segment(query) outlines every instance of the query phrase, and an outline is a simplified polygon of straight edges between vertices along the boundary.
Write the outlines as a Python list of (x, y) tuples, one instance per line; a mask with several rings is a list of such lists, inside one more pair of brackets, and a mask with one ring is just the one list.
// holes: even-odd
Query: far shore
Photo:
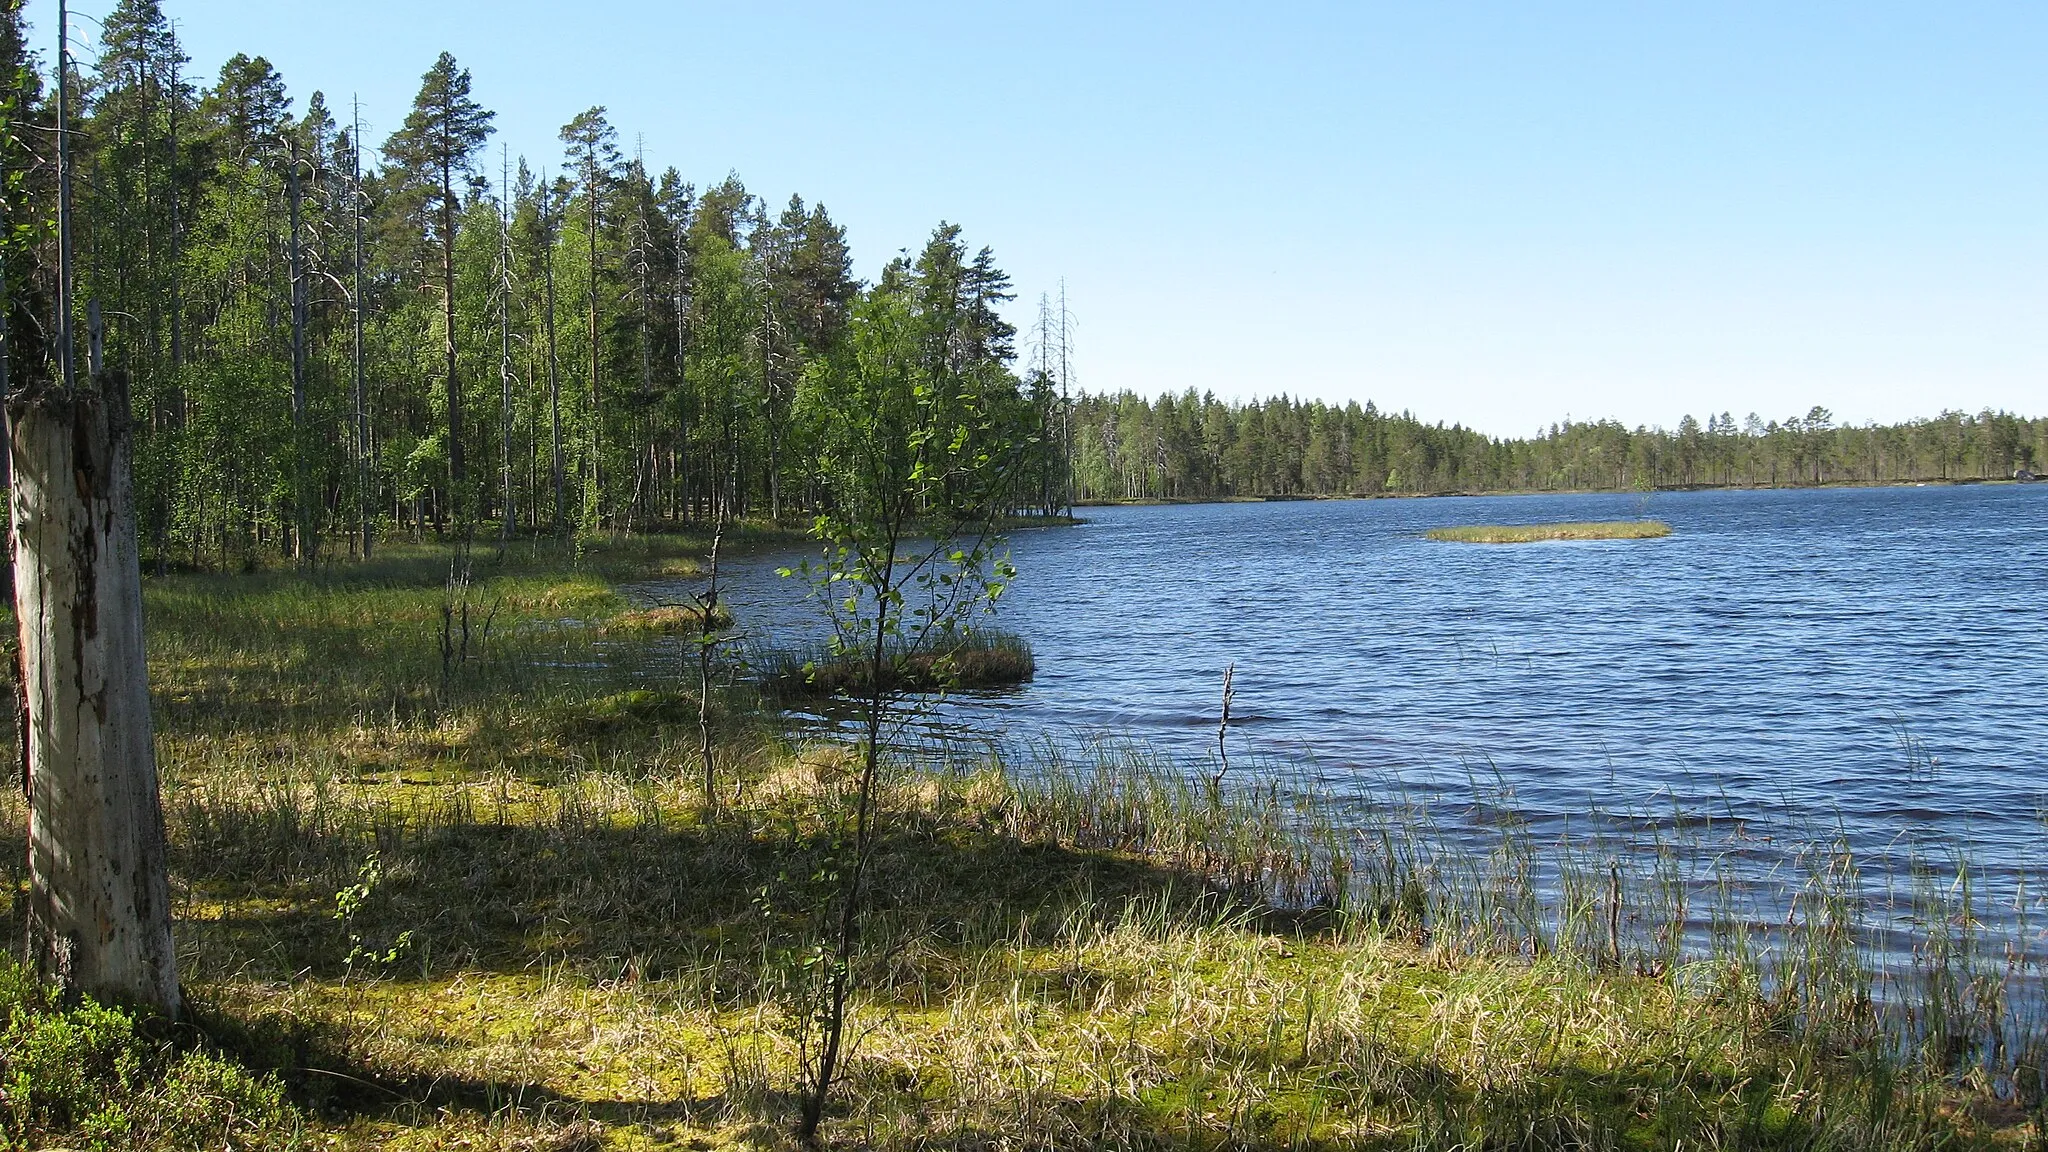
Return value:
[(1516, 489), (1495, 490), (1483, 489), (1443, 491), (1318, 494), (1283, 494), (1252, 496), (1224, 496), (1205, 498), (1155, 497), (1107, 500), (1077, 500), (1071, 508), (1163, 506), (1432, 498), (1585, 495), (1641, 496), (1654, 494), (1706, 491), (1787, 491), (1972, 486), (2024, 486), (2039, 483), (1998, 477), (1914, 480), (1856, 481), (1829, 481), (1819, 484), (1712, 484), (1666, 485), (1647, 490), (1604, 488)]

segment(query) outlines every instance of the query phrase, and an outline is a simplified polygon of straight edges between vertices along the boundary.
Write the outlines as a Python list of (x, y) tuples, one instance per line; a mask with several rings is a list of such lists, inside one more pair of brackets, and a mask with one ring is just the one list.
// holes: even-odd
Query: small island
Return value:
[(1672, 533), (1669, 523), (1651, 520), (1628, 521), (1574, 522), (1522, 525), (1477, 525), (1429, 529), (1425, 535), (1431, 540), (1495, 544), (1566, 540), (1646, 539), (1667, 537)]
[[(915, 693), (1015, 687), (1030, 680), (1035, 673), (1035, 658), (1028, 642), (1013, 633), (993, 628), (977, 628), (970, 632), (937, 640), (935, 649), (895, 653), (882, 665), (886, 691)], [(873, 691), (873, 673), (865, 655), (836, 654), (822, 649), (768, 653), (762, 682), (773, 696), (781, 701), (838, 696), (857, 696)]]

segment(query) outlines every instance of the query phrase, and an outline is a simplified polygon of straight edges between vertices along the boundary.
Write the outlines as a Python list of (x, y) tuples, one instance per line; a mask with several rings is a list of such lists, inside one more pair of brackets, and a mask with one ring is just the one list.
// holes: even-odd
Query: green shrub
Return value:
[(65, 1132), (75, 1129), (118, 1131), (123, 1123), (121, 1102), (138, 1078), (140, 1045), (131, 1016), (89, 1001), (67, 1011), (39, 1010), (25, 1002), (12, 1012), (4, 1035), (0, 1035), (0, 1061), (5, 1067), (5, 1117), (10, 1136)]
[(87, 999), (67, 1008), (54, 1003), (47, 989), (12, 961), (0, 960), (0, 1143), (8, 1148), (41, 1147), (55, 1140), (97, 1149), (260, 1149), (279, 1145), (298, 1126), (277, 1082), (203, 1050), (183, 1051), (141, 1033), (132, 1014)]
[(281, 1143), (298, 1125), (279, 1083), (270, 1075), (259, 1075), (231, 1061), (204, 1051), (190, 1051), (177, 1058), (159, 1084), (143, 1096), (134, 1110), (137, 1147), (186, 1148), (262, 1148)]

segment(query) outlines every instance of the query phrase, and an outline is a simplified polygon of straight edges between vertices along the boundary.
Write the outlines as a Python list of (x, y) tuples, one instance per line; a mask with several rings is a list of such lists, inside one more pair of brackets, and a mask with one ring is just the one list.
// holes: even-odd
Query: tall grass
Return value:
[[(1909, 1002), (1892, 998), (1858, 940), (1849, 861), (1813, 859), (1792, 918), (1761, 941), (1738, 907), (1711, 913), (1731, 927), (1707, 952), (1651, 951), (1658, 902), (1604, 868), (1559, 863), (1576, 895), (1552, 901), (1529, 878), (1546, 848), (1518, 842), (1478, 857), (1405, 822), (1380, 829), (1378, 859), (1357, 849), (1365, 836), (1297, 780), (1211, 789), (1137, 748), (1085, 760), (895, 765), (885, 795), (900, 830), (876, 859), (886, 897), (868, 920), (850, 1125), (876, 1118), (908, 1145), (963, 1134), (1073, 1146), (1148, 1142), (1171, 1132), (1239, 1143), (1335, 1140), (1384, 1128), (1419, 1140), (1538, 1133), (1537, 1146), (1578, 1144), (1632, 1121), (1673, 1140), (1857, 1141), (1907, 1148), (1955, 1136), (1942, 1114), (1960, 1095), (2000, 1109), (2039, 1097), (2038, 1047), (2009, 1032), (1990, 1048), (1973, 998), (1925, 978), (1969, 969), (1949, 941)], [(363, 929), (379, 949), (405, 931), (418, 942), (347, 1011), (332, 1004), (344, 943), (326, 909), (272, 919), (259, 933), (233, 916), (196, 917), (183, 934), (198, 978), (257, 1016), (336, 1012), (357, 1020), (359, 1058), (390, 1074), (436, 1075), (438, 1040), (407, 1020), (447, 982), (478, 989), (488, 1016), (537, 1042), (577, 1013), (647, 1021), (600, 1043), (616, 1060), (653, 1058), (647, 1044), (677, 1044), (701, 1070), (677, 1072), (675, 1051), (660, 1058), (667, 1093), (720, 1122), (780, 1125), (803, 1031), (794, 1013), (821, 882), (851, 789), (844, 760), (825, 749), (763, 775), (717, 826), (689, 816), (689, 786), (662, 776), (595, 771), (546, 789), (482, 780), (432, 799), (350, 793), (316, 763), (242, 778), (172, 809), (181, 873), (209, 877), (217, 892), (334, 891), (374, 852), (388, 877)], [(557, 1086), (592, 1083), (542, 1050), (489, 1056), (497, 1072)], [(266, 972), (306, 971), (329, 982), (252, 992), (249, 963)], [(537, 961), (548, 974), (537, 984), (516, 977)]]
[(1648, 820), (1649, 836), (1539, 838), (1512, 821), (1487, 832), (1439, 823), (1425, 805), (1395, 790), (1334, 800), (1301, 766), (1271, 765), (1219, 793), (1206, 786), (1212, 765), (1173, 762), (1128, 742), (1108, 742), (1081, 759), (1052, 745), (982, 762), (1010, 788), (1009, 829), (1021, 838), (1111, 850), (1167, 863), (1247, 906), (1402, 938), (1446, 957), (1511, 957), (1654, 980), (1681, 994), (1739, 1004), (1818, 1052), (1879, 1051), (1901, 1071), (1968, 1082), (2009, 1103), (2048, 1099), (2048, 970), (2026, 890), (1988, 894), (1966, 861), (1915, 852), (1863, 861), (1844, 838), (1821, 840), (1792, 851), (1772, 877), (1759, 877), (1734, 867), (1708, 829)]

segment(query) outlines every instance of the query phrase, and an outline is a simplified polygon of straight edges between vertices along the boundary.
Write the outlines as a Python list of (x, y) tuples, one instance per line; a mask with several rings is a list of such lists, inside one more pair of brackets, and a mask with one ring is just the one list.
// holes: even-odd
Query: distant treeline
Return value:
[(1995, 412), (1944, 412), (1933, 418), (1892, 425), (1839, 425), (1824, 407), (1783, 420), (1712, 415), (1704, 423), (1688, 415), (1673, 429), (1625, 426), (1615, 421), (1564, 422), (1531, 439), (1497, 439), (1472, 430), (1379, 411), (1372, 403), (1337, 406), (1281, 396), (1248, 403), (1226, 403), (1206, 394), (1161, 395), (1156, 401), (1127, 392), (1079, 398), (1072, 413), (1072, 441), (1077, 500), (1161, 499), (1525, 490), (1612, 490), (1701, 485), (1788, 485), (2003, 478), (2048, 463), (2048, 420)]

